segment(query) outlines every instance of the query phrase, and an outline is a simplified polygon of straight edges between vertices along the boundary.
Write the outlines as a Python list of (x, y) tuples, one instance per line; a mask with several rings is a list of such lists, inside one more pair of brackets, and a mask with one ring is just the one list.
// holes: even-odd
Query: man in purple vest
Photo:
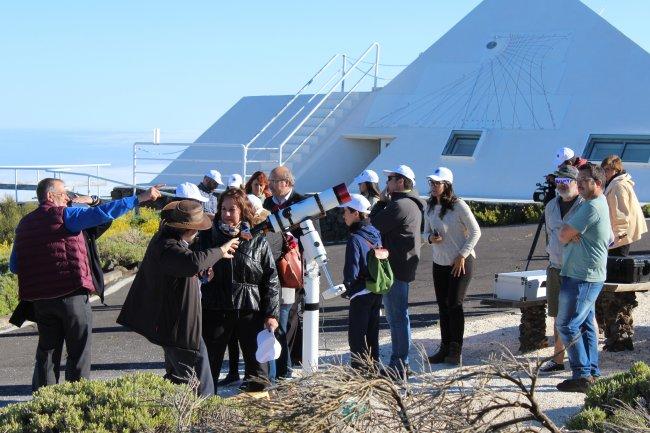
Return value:
[(18, 275), (20, 300), (33, 301), (39, 336), (32, 386), (34, 391), (43, 386), (56, 383), (53, 358), (56, 349), (65, 341), (67, 353), (65, 377), (68, 382), (90, 377), (92, 320), (89, 297), (95, 290), (86, 244), (82, 231), (108, 222), (124, 214), (141, 202), (158, 199), (161, 195), (157, 188), (153, 187), (137, 196), (129, 197), (88, 208), (68, 207), (69, 198), (63, 180), (47, 178), (40, 181), (37, 187), (38, 208), (21, 219), (17, 227), (13, 250), (10, 259), (10, 270)]

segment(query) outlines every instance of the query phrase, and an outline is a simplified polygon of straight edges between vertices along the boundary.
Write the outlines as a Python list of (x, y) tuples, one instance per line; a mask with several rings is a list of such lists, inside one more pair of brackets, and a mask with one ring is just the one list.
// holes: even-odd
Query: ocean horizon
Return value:
[[(132, 179), (133, 142), (150, 142), (153, 138), (153, 131), (126, 131), (55, 129), (0, 129), (0, 141), (3, 153), (1, 166), (62, 165), (71, 164), (111, 164), (107, 167), (100, 167), (99, 175), (109, 179), (130, 184)], [(169, 132), (162, 130), (161, 135), (161, 142), (174, 142), (191, 143), (200, 135), (201, 131), (177, 131)], [(71, 189), (86, 193), (87, 189), (87, 181), (85, 177), (71, 175), (67, 177), (63, 173), (62, 177)], [(34, 184), (36, 180), (36, 170), (18, 170), (18, 182)], [(137, 165), (146, 171), (159, 172), (167, 166), (168, 162), (142, 162)], [(0, 183), (14, 183), (14, 170), (0, 170)], [(35, 193), (31, 191), (19, 191), (19, 201), (31, 200)], [(101, 195), (107, 195), (115, 185), (106, 182), (99, 186)], [(138, 175), (138, 184), (147, 183), (153, 176)], [(8, 195), (14, 197), (14, 188), (7, 190), (0, 189), (0, 197)], [(95, 168), (75, 170), (95, 174)], [(97, 185), (93, 185), (92, 192), (96, 193)], [(40, 178), (49, 174), (41, 171)], [(164, 148), (168, 152), (177, 148)]]

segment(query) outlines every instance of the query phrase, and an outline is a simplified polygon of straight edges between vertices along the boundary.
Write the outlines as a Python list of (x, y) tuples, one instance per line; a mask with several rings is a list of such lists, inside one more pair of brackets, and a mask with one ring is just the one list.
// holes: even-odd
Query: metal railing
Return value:
[[(76, 175), (86, 177), (86, 182), (87, 192), (90, 196), (92, 187), (95, 186), (99, 196), (99, 189), (102, 185), (97, 182), (93, 185), (90, 178), (101, 179), (99, 172), (100, 167), (107, 167), (112, 164), (106, 163), (100, 163), (98, 164), (70, 164), (64, 165), (60, 164), (46, 165), (16, 165), (0, 166), (0, 170), (5, 171), (13, 171), (14, 176), (13, 187), (16, 202), (19, 201), (19, 191), (26, 190), (35, 190), (38, 183), (41, 179), (41, 172), (45, 173), (49, 173), (55, 178), (60, 178), (63, 173), (72, 175)], [(21, 183), (19, 179), (19, 173), (24, 171), (35, 172), (35, 181), (33, 184), (27, 183)], [(73, 172), (72, 169), (79, 169), (82, 168), (95, 168), (95, 174), (80, 172)], [(11, 183), (1, 184), (1, 186), (6, 187), (11, 185)], [(2, 188), (7, 190), (10, 188)]]
[[(173, 177), (178, 176), (196, 176), (197, 173), (183, 173), (170, 171), (165, 169), (163, 173), (139, 169), (140, 165), (137, 161), (158, 162), (167, 162), (227, 163), (241, 164), (241, 173), (246, 181), (250, 175), (248, 171), (252, 163), (274, 163), (281, 165), (294, 156), (306, 141), (301, 142), (287, 158), (283, 158), (284, 147), (326, 102), (338, 88), (344, 95), (310, 133), (309, 137), (313, 136), (323, 125), (341, 106), (358, 86), (362, 79), (370, 75), (370, 70), (374, 70), (373, 88), (377, 88), (378, 79), (380, 46), (375, 41), (349, 68), (350, 58), (345, 54), (337, 54), (333, 56), (308, 79), (289, 100), (272, 116), (248, 142), (242, 144), (200, 143), (173, 143), (139, 142), (133, 144), (132, 180), (134, 185), (138, 185), (138, 175), (152, 175)], [(142, 156), (139, 152), (150, 146), (184, 146), (183, 151), (190, 147), (209, 147), (215, 149), (239, 148), (241, 152), (241, 159), (202, 159), (153, 157)], [(365, 60), (374, 49), (375, 58), (371, 66), (351, 89), (345, 92), (345, 84), (352, 74), (359, 69), (359, 63), (372, 63)], [(287, 113), (290, 108), (295, 112), (262, 144), (257, 143), (261, 137)], [(321, 98), (298, 123), (282, 140), (279, 145), (271, 144), (283, 134), (317, 99)], [(324, 83), (298, 106), (301, 95), (305, 95), (307, 89), (323, 81), (325, 76)], [(331, 74), (332, 68), (338, 60), (342, 61)]]
[[(325, 96), (321, 100), (299, 124), (294, 129), (280, 145), (279, 160), (279, 165), (285, 163), (296, 154), (299, 149), (306, 143), (308, 139), (314, 135), (325, 122), (329, 118), (332, 116), (341, 105), (360, 84), (365, 77), (369, 74), (370, 70), (374, 69), (374, 86), (376, 87), (377, 83), (377, 79), (379, 52), (379, 45), (376, 41), (368, 48), (341, 78), (338, 82), (333, 85)], [(344, 89), (343, 84), (346, 78), (352, 73), (371, 51), (374, 47), (375, 51), (375, 64), (363, 74), (359, 80), (355, 84), (327, 114), (302, 142), (301, 142), (284, 161), (282, 157), (283, 148), (287, 143), (296, 133), (324, 103), (340, 84)]]

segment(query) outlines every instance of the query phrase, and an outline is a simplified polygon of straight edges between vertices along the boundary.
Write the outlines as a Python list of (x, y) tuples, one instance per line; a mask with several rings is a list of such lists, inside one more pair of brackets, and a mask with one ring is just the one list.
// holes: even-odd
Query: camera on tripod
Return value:
[(545, 183), (536, 183), (537, 188), (533, 193), (533, 201), (541, 203), (546, 204), (550, 201), (556, 196), (555, 175), (551, 174), (545, 175)]

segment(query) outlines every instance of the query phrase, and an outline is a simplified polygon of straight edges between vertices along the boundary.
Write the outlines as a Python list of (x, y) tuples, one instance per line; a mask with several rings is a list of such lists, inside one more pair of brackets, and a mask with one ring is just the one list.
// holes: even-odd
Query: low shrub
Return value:
[(587, 408), (589, 409), (584, 409), (578, 414), (572, 418), (566, 423), (566, 427), (572, 430), (584, 430), (596, 433), (602, 433), (604, 429), (603, 425), (607, 418), (607, 415), (605, 411), (599, 408)]
[(640, 361), (634, 364), (628, 372), (618, 373), (606, 378), (599, 379), (588, 391), (583, 410), (570, 420), (566, 426), (572, 429), (587, 429), (597, 433), (605, 431), (605, 423), (618, 426), (638, 426), (648, 428), (647, 419), (628, 409), (638, 407), (646, 411), (650, 408), (650, 366), (644, 362)]
[(31, 203), (19, 204), (12, 198), (6, 195), (0, 202), (0, 242), (13, 242), (15, 235), (15, 229), (21, 218), (33, 210), (37, 207), (36, 203)]
[(492, 203), (468, 201), (469, 206), (477, 220), (480, 226), (494, 226), (537, 223), (539, 220), (543, 211), (543, 206), (538, 203), (525, 204), (509, 203)]
[(18, 281), (16, 275), (9, 273), (0, 274), (0, 316), (3, 316), (11, 314), (19, 302), (18, 295)]
[[(150, 373), (140, 373), (106, 381), (90, 381), (84, 380), (45, 387), (38, 390), (29, 402), (14, 404), (0, 410), (0, 424), (6, 433), (50, 432), (63, 433), (91, 432), (96, 433), (166, 432), (177, 431), (179, 413), (166, 402), (172, 401), (175, 394), (188, 395), (186, 385), (174, 385), (160, 377)], [(221, 400), (216, 397), (204, 401), (201, 405), (209, 403), (215, 409)]]
[(129, 268), (136, 266), (143, 258), (151, 236), (144, 233), (137, 229), (129, 228), (127, 230), (100, 237), (97, 242), (100, 259), (103, 270), (110, 270), (117, 266), (123, 266)]
[(650, 204), (645, 204), (647, 205), (642, 206), (643, 213), (646, 218), (650, 218)]
[(618, 373), (610, 377), (598, 380), (591, 388), (588, 393), (585, 402), (585, 407), (599, 407), (607, 411), (609, 407), (615, 406), (617, 402), (633, 406), (638, 398), (642, 398), (650, 402), (650, 366), (642, 361), (634, 363), (628, 372)]
[(2, 241), (4, 242), (0, 242), (0, 274), (8, 272), (9, 266), (9, 261), (12, 249), (12, 244), (7, 241)]

